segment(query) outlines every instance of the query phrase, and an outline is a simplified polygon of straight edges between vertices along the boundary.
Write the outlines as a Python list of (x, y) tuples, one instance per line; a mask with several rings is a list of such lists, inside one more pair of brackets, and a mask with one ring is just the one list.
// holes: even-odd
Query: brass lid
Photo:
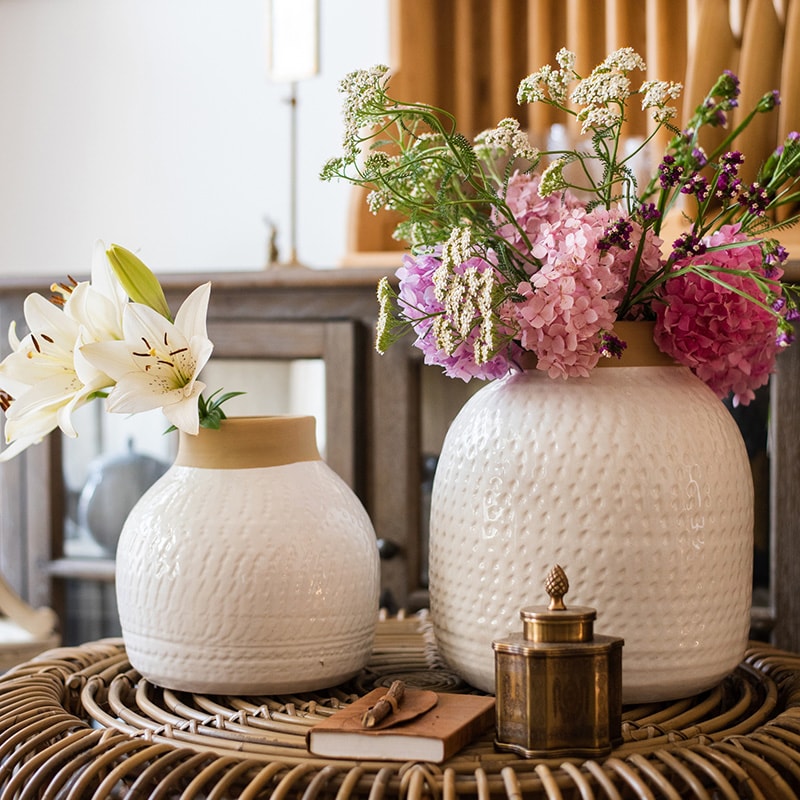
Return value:
[(565, 572), (560, 565), (555, 565), (548, 575), (544, 586), (550, 597), (549, 606), (535, 606), (523, 608), (519, 613), (523, 623), (523, 635), (525, 640), (540, 643), (589, 642), (593, 640), (593, 622), (596, 617), (596, 610), (590, 607), (578, 606), (567, 608), (562, 599), (569, 589), (569, 583)]

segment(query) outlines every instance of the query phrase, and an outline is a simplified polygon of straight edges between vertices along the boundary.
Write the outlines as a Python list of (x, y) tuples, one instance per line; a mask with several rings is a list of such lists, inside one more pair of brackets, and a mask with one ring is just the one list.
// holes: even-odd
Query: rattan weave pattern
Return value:
[(758, 645), (733, 675), (711, 691), (683, 701), (627, 708), (624, 715), (624, 744), (603, 761), (529, 761), (493, 749), (491, 732), (444, 764), (333, 761), (310, 757), (304, 745), (307, 727), (369, 689), (401, 677), (412, 684), (448, 691), (470, 691), (440, 665), (425, 614), (380, 620), (372, 663), (356, 680), (330, 691), (278, 697), (217, 697), (180, 694), (158, 688), (141, 679), (129, 665), (120, 640), (110, 640), (49, 651), (0, 678), (0, 799), (176, 798), (213, 800), (269, 798), (434, 797), (565, 798), (726, 798), (800, 798), (800, 656)]

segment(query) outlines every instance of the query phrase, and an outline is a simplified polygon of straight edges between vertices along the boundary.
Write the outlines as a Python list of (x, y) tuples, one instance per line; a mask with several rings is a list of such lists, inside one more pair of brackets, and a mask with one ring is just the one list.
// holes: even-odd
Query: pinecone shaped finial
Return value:
[(565, 571), (560, 565), (556, 564), (549, 572), (545, 582), (545, 588), (550, 598), (550, 602), (548, 606), (548, 610), (567, 610), (563, 600), (563, 596), (569, 591), (569, 583)]

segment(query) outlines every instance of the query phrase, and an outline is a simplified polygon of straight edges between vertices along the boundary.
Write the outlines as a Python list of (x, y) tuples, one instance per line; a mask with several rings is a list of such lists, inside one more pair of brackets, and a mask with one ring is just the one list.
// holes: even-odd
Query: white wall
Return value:
[[(282, 233), (280, 244), (288, 250), (288, 87), (270, 83), (266, 70), (265, 0), (4, 0), (0, 4), (0, 273), (87, 274), (94, 241), (99, 238), (135, 249), (157, 272), (261, 269), (267, 257), (265, 215), (277, 221)], [(341, 130), (338, 80), (348, 71), (388, 60), (388, 0), (321, 0), (321, 74), (299, 85), (298, 256), (311, 267), (333, 267), (344, 253), (348, 186), (321, 183), (316, 176), (325, 160), (338, 153)]]

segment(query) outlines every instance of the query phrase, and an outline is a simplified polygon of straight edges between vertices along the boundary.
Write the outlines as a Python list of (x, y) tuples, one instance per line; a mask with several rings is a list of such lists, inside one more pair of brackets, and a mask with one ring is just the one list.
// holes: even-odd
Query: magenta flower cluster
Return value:
[[(753, 278), (739, 273), (746, 272), (766, 276), (763, 255), (758, 243), (731, 247), (733, 243), (749, 241), (736, 225), (729, 225), (708, 236), (703, 256), (690, 256), (675, 263), (676, 271), (692, 263), (733, 271), (724, 273), (725, 286), (696, 272), (686, 272), (667, 281), (658, 304), (655, 340), (660, 349), (680, 363), (689, 367), (722, 398), (732, 393), (734, 403), (748, 404), (754, 397), (754, 390), (766, 384), (773, 369), (776, 353), (787, 343), (778, 333), (778, 317), (773, 313), (782, 298), (768, 298)], [(782, 269), (770, 268), (770, 278), (781, 278)]]

